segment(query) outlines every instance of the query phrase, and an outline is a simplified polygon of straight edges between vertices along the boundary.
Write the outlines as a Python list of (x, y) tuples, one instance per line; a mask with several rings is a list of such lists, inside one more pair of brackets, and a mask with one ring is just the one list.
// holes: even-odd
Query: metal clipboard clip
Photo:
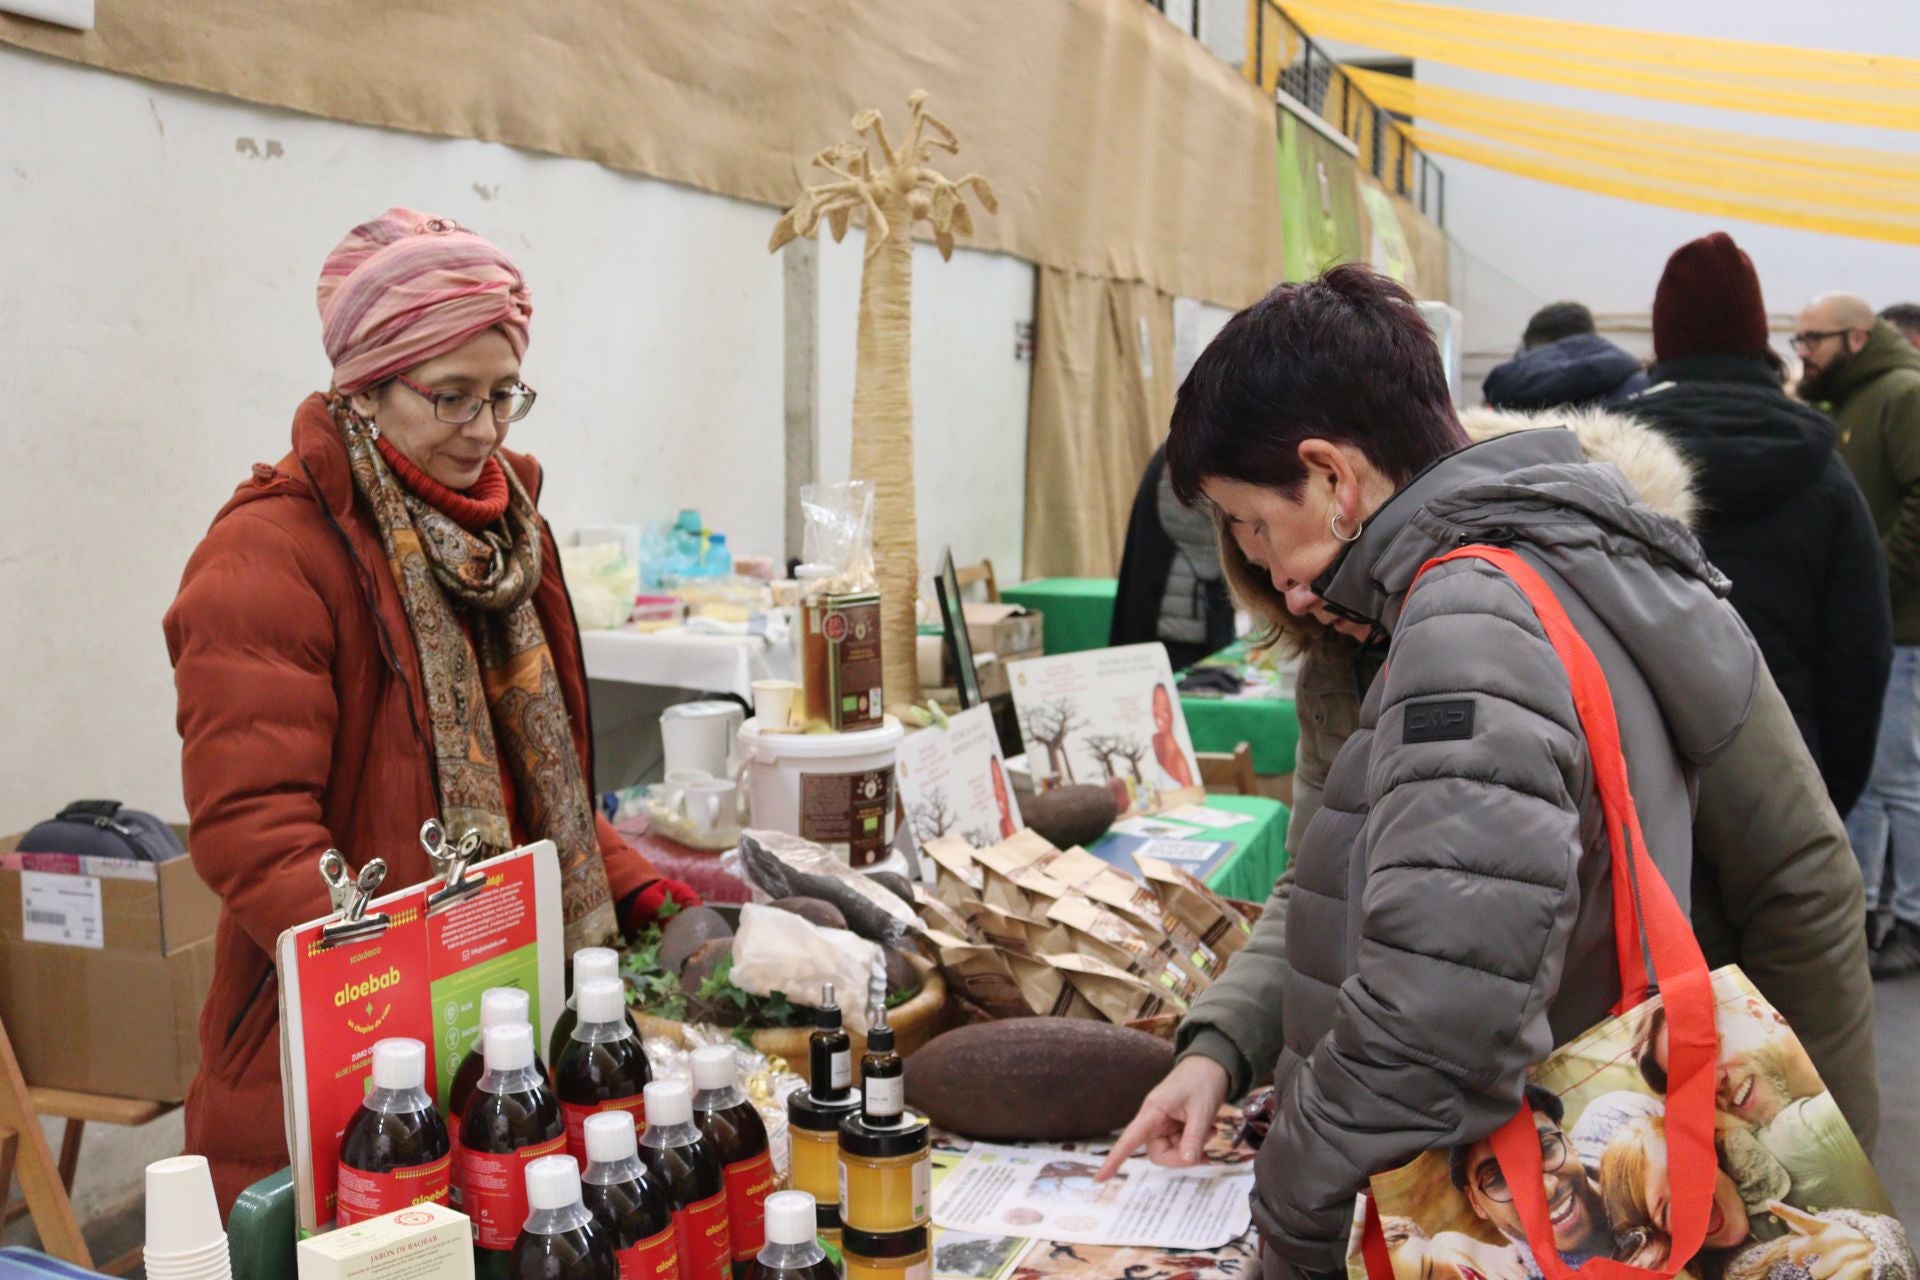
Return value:
[(387, 913), (367, 914), (367, 909), (385, 877), (386, 865), (382, 859), (373, 859), (353, 877), (343, 855), (336, 849), (330, 849), (321, 856), (319, 867), (321, 876), (327, 885), (333, 907), (340, 917), (323, 925), (321, 941), (327, 945), (377, 936), (385, 931), (391, 922)]
[(467, 876), (468, 867), (482, 855), (479, 832), (469, 829), (456, 846), (448, 846), (444, 828), (440, 820), (429, 818), (420, 830), (420, 841), (432, 864), (443, 880), (443, 886), (429, 895), (427, 908), (430, 913), (440, 908), (478, 893), (485, 887), (486, 877), (484, 873)]

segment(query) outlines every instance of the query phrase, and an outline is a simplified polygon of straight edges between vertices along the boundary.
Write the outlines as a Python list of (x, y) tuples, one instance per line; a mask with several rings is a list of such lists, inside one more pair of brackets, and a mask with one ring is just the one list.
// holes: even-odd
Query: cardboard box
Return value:
[(188, 857), (153, 863), (17, 852), (20, 835), (0, 839), (0, 1015), (30, 1085), (168, 1102), (183, 1100), (199, 1063), (198, 1018), (211, 981), (219, 900), (199, 879)]
[(1044, 619), (1042, 614), (1017, 604), (968, 602), (962, 607), (971, 646), (976, 658), (988, 653), (997, 654), (1003, 663), (1023, 658), (1043, 656), (1044, 648)]
[(299, 1280), (471, 1280), (473, 1272), (472, 1228), (468, 1217), (447, 1207), (429, 1202), (298, 1241), (297, 1264)]

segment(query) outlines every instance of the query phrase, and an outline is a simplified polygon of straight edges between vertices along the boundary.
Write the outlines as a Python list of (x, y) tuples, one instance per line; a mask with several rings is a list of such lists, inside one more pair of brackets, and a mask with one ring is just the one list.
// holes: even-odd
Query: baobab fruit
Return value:
[(1070, 785), (1052, 789), (1021, 800), (1021, 816), (1032, 830), (1057, 848), (1065, 849), (1092, 844), (1106, 834), (1119, 814), (1114, 797), (1107, 787), (1099, 785)]

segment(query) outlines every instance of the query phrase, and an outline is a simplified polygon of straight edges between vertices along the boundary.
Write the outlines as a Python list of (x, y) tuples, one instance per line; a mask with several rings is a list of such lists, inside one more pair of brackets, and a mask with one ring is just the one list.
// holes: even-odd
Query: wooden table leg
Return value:
[(9, 1224), (28, 1212), (24, 1201), (17, 1207), (9, 1206), (18, 1141), (17, 1135), (10, 1129), (0, 1129), (0, 1227)]
[(84, 1120), (69, 1117), (65, 1122), (58, 1163), (59, 1177), (70, 1195), (73, 1187), (85, 1124)]

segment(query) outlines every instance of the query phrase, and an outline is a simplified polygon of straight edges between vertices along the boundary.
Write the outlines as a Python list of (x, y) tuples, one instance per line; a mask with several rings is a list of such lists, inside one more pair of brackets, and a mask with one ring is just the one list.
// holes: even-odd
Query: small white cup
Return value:
[(686, 816), (686, 789), (693, 783), (712, 780), (712, 775), (701, 769), (677, 769), (667, 773), (664, 778), (662, 801), (665, 808), (676, 815)]
[(791, 726), (794, 706), (800, 687), (796, 682), (783, 680), (754, 681), (752, 687), (757, 725), (763, 730), (783, 730)]
[(187, 1255), (190, 1262), (203, 1262), (214, 1244), (221, 1245), (223, 1254), (226, 1241), (206, 1157), (195, 1154), (158, 1160), (145, 1167), (147, 1251), (160, 1255), (163, 1260), (175, 1255)]
[(685, 816), (702, 835), (735, 828), (739, 825), (738, 790), (734, 782), (722, 779), (710, 779), (689, 783), (685, 792)]

